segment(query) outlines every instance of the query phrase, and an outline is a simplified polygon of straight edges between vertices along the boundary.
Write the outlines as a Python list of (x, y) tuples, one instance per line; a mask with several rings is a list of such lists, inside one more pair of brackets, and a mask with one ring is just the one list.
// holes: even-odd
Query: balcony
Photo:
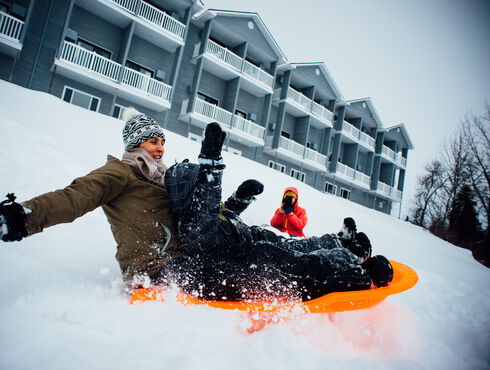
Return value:
[(382, 152), (381, 154), (383, 158), (388, 160), (394, 163), (398, 166), (404, 168), (406, 167), (406, 162), (407, 162), (406, 158), (405, 158), (399, 154), (394, 152), (394, 151), (385, 145), (383, 145), (382, 148)]
[[(319, 128), (332, 127), (333, 115), (329, 110), (298, 91), (288, 86), (286, 101), (286, 111), (294, 117), (299, 117), (309, 115), (312, 117), (312, 126)], [(279, 88), (274, 90), (273, 99), (276, 103), (280, 100), (281, 92), (281, 88)]]
[(186, 122), (190, 121), (198, 126), (203, 128), (209, 123), (215, 121), (220, 123), (224, 131), (228, 133), (230, 138), (242, 144), (249, 146), (264, 146), (264, 140), (265, 128), (249, 120), (243, 118), (215, 105), (196, 98), (194, 106), (189, 113), (187, 112), (189, 100), (184, 100), (179, 120)]
[(94, 52), (89, 51), (75, 44), (65, 41), (63, 47), (60, 58), (55, 61), (57, 68), (57, 73), (123, 98), (157, 111), (162, 111), (170, 108), (170, 96), (172, 87), (141, 73), (121, 65)]
[(378, 183), (376, 192), (379, 194), (383, 195), (392, 199), (392, 200), (400, 202), (402, 198), (402, 192), (399, 190), (394, 188), (389, 185), (379, 181)]
[(24, 22), (3, 12), (0, 12), (0, 53), (6, 54), (12, 57), (14, 57), (19, 53), (22, 48), (22, 44), (20, 43), (20, 39), (22, 31), (24, 24)]
[(118, 26), (123, 29), (126, 29), (132, 21), (135, 21), (135, 32), (138, 36), (170, 51), (175, 51), (176, 48), (184, 44), (184, 37), (186, 26), (182, 23), (156, 7), (144, 1), (132, 0), (78, 0), (77, 4), (92, 13)]
[[(272, 93), (273, 83), (273, 76), (251, 63), (235, 54), (228, 49), (208, 39), (204, 53), (204, 69), (226, 80), (230, 80), (239, 76), (242, 78), (241, 87), (252, 94), (259, 97)], [(198, 56), (201, 43), (195, 45), (194, 53), (194, 57)]]
[(371, 178), (367, 175), (348, 166), (339, 162), (337, 165), (337, 170), (334, 174), (343, 180), (347, 181), (352, 184), (356, 185), (365, 189), (370, 189), (370, 184)]
[(346, 121), (342, 122), (342, 134), (344, 135), (348, 142), (352, 142), (357, 143), (361, 145), (369, 151), (375, 151), (375, 139), (365, 133), (361, 131), (351, 124)]
[(281, 136), (279, 139), (279, 143), (277, 148), (272, 148), (273, 136), (266, 137), (264, 152), (275, 156), (275, 155), (287, 161), (311, 170), (320, 171), (326, 171), (327, 157), (324, 155), (316, 151), (306, 147), (294, 141)]

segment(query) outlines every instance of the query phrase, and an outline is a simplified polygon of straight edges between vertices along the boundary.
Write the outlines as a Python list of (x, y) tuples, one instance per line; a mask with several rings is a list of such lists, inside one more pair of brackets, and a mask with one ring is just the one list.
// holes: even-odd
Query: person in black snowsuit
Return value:
[[(258, 226), (249, 226), (242, 222), (240, 215), (263, 189), (263, 185), (255, 180), (246, 180), (225, 202), (221, 204), (221, 183), (224, 167), (221, 155), (221, 149), (225, 135), (217, 122), (207, 125), (199, 159), (199, 165), (185, 162), (170, 167), (165, 174), (165, 186), (168, 191), (178, 235), (181, 240), (186, 254), (166, 266), (154, 280), (164, 284), (175, 283), (184, 291), (199, 298), (211, 300), (229, 300), (234, 301), (280, 297), (307, 300), (335, 291), (368, 289), (372, 286), (386, 286), (392, 279), (393, 271), (389, 261), (383, 256), (371, 256), (371, 248), (368, 238), (364, 250), (359, 241), (355, 244), (331, 234), (303, 239), (285, 238)], [(353, 226), (350, 221), (343, 229)], [(355, 245), (353, 251), (348, 249)]]

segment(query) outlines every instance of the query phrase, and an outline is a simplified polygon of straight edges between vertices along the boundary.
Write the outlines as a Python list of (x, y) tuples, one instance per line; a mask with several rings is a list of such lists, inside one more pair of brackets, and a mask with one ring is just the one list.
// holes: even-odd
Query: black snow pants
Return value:
[(256, 226), (249, 226), (243, 223), (236, 212), (225, 208), (221, 202), (221, 181), (223, 170), (210, 167), (201, 166), (192, 191), (192, 201), (185, 211), (179, 214), (178, 231), (183, 240), (183, 245), (186, 255), (176, 259), (166, 268), (165, 275), (176, 283), (184, 291), (199, 298), (211, 300), (237, 300), (283, 298), (307, 300), (335, 291), (368, 289), (372, 281), (361, 267), (359, 258), (341, 245), (336, 235), (331, 234), (303, 239), (282, 237), (269, 230)]

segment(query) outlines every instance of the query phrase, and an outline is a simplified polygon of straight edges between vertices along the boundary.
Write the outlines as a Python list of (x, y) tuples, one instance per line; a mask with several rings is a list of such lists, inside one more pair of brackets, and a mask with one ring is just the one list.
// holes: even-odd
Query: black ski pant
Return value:
[(257, 226), (249, 226), (240, 221), (239, 216), (220, 210), (222, 169), (201, 166), (192, 194), (192, 203), (178, 222), (180, 234), (184, 236), (183, 245), (186, 255), (175, 260), (166, 268), (166, 275), (176, 282), (187, 293), (204, 299), (219, 300), (232, 300), (265, 299), (279, 297), (307, 300), (335, 291), (366, 289), (372, 283), (360, 266), (360, 260), (340, 244), (336, 236), (331, 234), (303, 239), (281, 237), (272, 232)]

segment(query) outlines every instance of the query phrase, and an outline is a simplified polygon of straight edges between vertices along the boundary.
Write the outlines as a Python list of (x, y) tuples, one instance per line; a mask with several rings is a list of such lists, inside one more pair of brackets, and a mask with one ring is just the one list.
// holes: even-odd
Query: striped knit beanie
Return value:
[(130, 107), (125, 109), (121, 119), (126, 122), (122, 133), (125, 149), (137, 148), (142, 143), (154, 137), (166, 138), (162, 129), (155, 120), (139, 112), (134, 107)]

